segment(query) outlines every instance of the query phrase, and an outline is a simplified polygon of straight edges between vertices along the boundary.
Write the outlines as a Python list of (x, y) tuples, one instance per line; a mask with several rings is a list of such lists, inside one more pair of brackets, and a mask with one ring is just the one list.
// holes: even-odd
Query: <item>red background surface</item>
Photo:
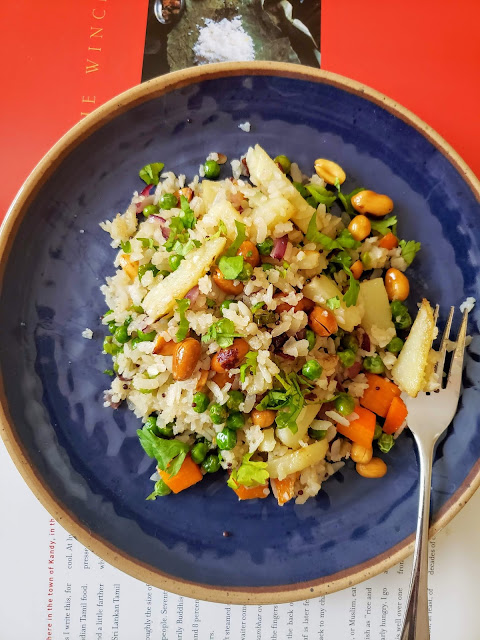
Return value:
[(443, 0), (403, 0), (399, 2), (384, 0), (322, 0), (321, 51), (323, 68), (358, 80), (386, 94), (414, 112), (442, 135), (463, 158), (476, 174), (480, 177), (480, 0), (459, 0), (454, 3)]

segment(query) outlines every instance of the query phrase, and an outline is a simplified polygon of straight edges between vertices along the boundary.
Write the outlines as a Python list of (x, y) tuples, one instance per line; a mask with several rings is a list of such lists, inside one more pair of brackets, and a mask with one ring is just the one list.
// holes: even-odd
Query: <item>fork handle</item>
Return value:
[(420, 462), (420, 479), (418, 515), (414, 556), (410, 588), (402, 632), (400, 638), (402, 640), (430, 640), (428, 609), (428, 541), (430, 506), (431, 484), (434, 442), (423, 443), (420, 435), (414, 434), (418, 449)]

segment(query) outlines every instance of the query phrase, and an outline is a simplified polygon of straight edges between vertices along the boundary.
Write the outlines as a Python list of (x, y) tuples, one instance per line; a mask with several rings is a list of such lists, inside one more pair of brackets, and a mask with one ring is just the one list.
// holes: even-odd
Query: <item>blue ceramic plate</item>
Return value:
[[(104, 409), (101, 394), (108, 383), (102, 371), (111, 364), (102, 351), (103, 328), (98, 317), (106, 310), (99, 286), (112, 270), (113, 250), (98, 223), (125, 209), (139, 184), (138, 169), (151, 161), (164, 161), (169, 169), (192, 177), (212, 149), (237, 158), (251, 145), (258, 142), (273, 156), (284, 152), (308, 171), (318, 156), (335, 159), (348, 173), (347, 191), (362, 184), (393, 198), (402, 236), (423, 242), (411, 273), (412, 301), (425, 297), (440, 305), (442, 323), (449, 305), (459, 305), (468, 295), (479, 299), (479, 187), (472, 173), (443, 140), (416, 117), (383, 96), (359, 84), (331, 74), (294, 66), (263, 63), (248, 65), (218, 65), (172, 74), (132, 89), (86, 118), (60, 141), (33, 172), (12, 207), (0, 239), (2, 258), (0, 305), (1, 424), (7, 445), (25, 479), (51, 513), (84, 544), (113, 564), (147, 582), (193, 597), (230, 602), (270, 602), (300, 599), (345, 587), (387, 568), (409, 553), (416, 519), (418, 466), (412, 438), (406, 433), (386, 458), (389, 470), (384, 480), (373, 482), (359, 477), (349, 464), (326, 483), (318, 496), (300, 507), (290, 503), (280, 509), (273, 498), (241, 504), (222, 478), (209, 478), (180, 495), (147, 502), (153, 465), (140, 447), (135, 432), (140, 423), (127, 409)], [(469, 348), (458, 415), (438, 447), (433, 472), (433, 522), (435, 531), (456, 513), (479, 484), (480, 430), (480, 342), (477, 335)], [(94, 340), (86, 340), (80, 335), (86, 327), (93, 329)], [(477, 332), (478, 314), (473, 311), (470, 332)], [(252, 124), (248, 134), (237, 127), (247, 120)]]

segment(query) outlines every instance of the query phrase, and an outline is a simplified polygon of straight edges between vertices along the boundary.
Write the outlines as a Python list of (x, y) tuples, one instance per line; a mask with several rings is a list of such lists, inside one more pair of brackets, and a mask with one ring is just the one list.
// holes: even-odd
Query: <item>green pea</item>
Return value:
[(314, 331), (310, 329), (306, 328), (306, 338), (308, 342), (308, 347), (310, 352), (315, 347), (316, 341), (316, 335)]
[(202, 469), (207, 473), (213, 473), (217, 472), (220, 468), (220, 463), (218, 455), (214, 454), (209, 454), (204, 460), (202, 464)]
[(270, 255), (273, 249), (274, 243), (273, 239), (271, 238), (267, 238), (261, 243), (257, 244), (257, 248), (260, 254), (266, 256)]
[(147, 341), (145, 342), (150, 342), (154, 340), (156, 336), (156, 332), (154, 331), (153, 331), (146, 333), (140, 330), (137, 330), (137, 335), (138, 341), (142, 342)]
[(372, 269), (371, 262), (372, 264), (371, 257), (369, 253), (369, 252), (364, 252), (361, 256), (361, 260), (362, 264), (366, 270)]
[(216, 179), (220, 174), (220, 167), (218, 163), (214, 160), (207, 160), (204, 164), (204, 177), (208, 179)]
[(394, 441), (393, 435), (383, 433), (378, 440), (377, 444), (378, 444), (380, 450), (384, 453), (388, 453), (394, 445), (395, 443), (395, 439)]
[(386, 349), (390, 352), (394, 354), (398, 354), (401, 350), (403, 348), (404, 342), (402, 339), (396, 336), (390, 341), (386, 347)]
[(375, 374), (380, 374), (384, 373), (385, 369), (383, 362), (379, 355), (371, 356), (366, 357), (363, 361), (363, 367), (365, 371)]
[(245, 399), (244, 395), (241, 391), (237, 390), (232, 390), (228, 392), (228, 397), (226, 405), (230, 411), (238, 411), (240, 405)]
[(113, 356), (117, 354), (121, 349), (118, 345), (112, 342), (113, 339), (112, 336), (107, 336), (104, 341), (103, 346), (103, 350), (107, 353)]
[(235, 431), (226, 427), (221, 431), (216, 436), (218, 448), (221, 450), (229, 450), (233, 449), (236, 444), (237, 440), (237, 435)]
[(161, 478), (155, 482), (154, 489), (152, 496), (165, 496), (171, 493), (171, 490), (165, 482)]
[(226, 421), (226, 427), (233, 430), (237, 430), (243, 428), (245, 421), (244, 415), (240, 412), (232, 412), (228, 417)]
[(205, 412), (208, 407), (209, 401), (207, 394), (200, 392), (196, 392), (193, 397), (193, 408), (195, 412), (200, 413)]
[(157, 424), (157, 420), (156, 416), (152, 415), (147, 418), (147, 419), (144, 424), (144, 427), (148, 430), (152, 432), (153, 434), (158, 435)]
[(207, 453), (209, 449), (209, 445), (204, 442), (197, 442), (192, 448), (190, 453), (193, 461), (197, 464), (201, 464), (205, 460)]
[(175, 423), (171, 422), (167, 424), (162, 426), (158, 425), (158, 421), (157, 423), (157, 427), (158, 435), (164, 437), (171, 437), (174, 435), (173, 428)]
[(158, 214), (159, 210), (159, 207), (155, 205), (151, 204), (146, 206), (143, 210), (143, 214), (145, 217), (149, 217), (149, 216), (154, 214)]
[(223, 406), (218, 403), (213, 403), (209, 409), (209, 414), (211, 419), (214, 424), (222, 424), (226, 421), (227, 417), (227, 409)]
[(289, 173), (289, 172), (291, 168), (291, 162), (289, 158), (287, 156), (283, 155), (279, 155), (275, 157), (274, 162), (280, 165), (282, 169), (282, 170), (285, 174)]
[(229, 308), (229, 307), (234, 301), (227, 299), (223, 301), (220, 306), (220, 311), (223, 313), (224, 310)]
[(114, 334), (117, 328), (116, 322), (114, 321), (112, 321), (108, 323), (108, 328), (111, 334)]
[(171, 193), (167, 193), (163, 194), (159, 200), (159, 205), (161, 209), (165, 210), (169, 210), (175, 207), (177, 207), (178, 203), (178, 197)]
[(348, 349), (344, 351), (338, 351), (337, 354), (342, 364), (345, 368), (349, 368), (350, 367), (354, 364), (356, 357), (355, 353), (352, 349)]
[(178, 268), (181, 262), (184, 258), (185, 257), (175, 254), (170, 256), (168, 260), (171, 270), (174, 271)]
[(302, 368), (302, 374), (308, 379), (314, 381), (318, 379), (321, 376), (323, 369), (317, 360), (312, 360), (307, 361)]
[(115, 330), (114, 336), (115, 340), (121, 344), (123, 344), (127, 342), (130, 338), (128, 334), (127, 329), (126, 327), (122, 325)]
[(373, 439), (376, 440), (378, 440), (381, 436), (383, 434), (383, 430), (381, 426), (377, 423), (376, 422), (375, 429)]
[(342, 339), (342, 346), (346, 349), (352, 350), (355, 354), (357, 352), (359, 345), (357, 340), (354, 336), (350, 334), (346, 334)]
[(160, 275), (164, 278), (168, 277), (169, 276), (171, 272), (167, 270), (160, 270), (159, 275)]
[(340, 415), (344, 416), (348, 416), (354, 411), (355, 407), (355, 403), (354, 398), (347, 394), (342, 394), (336, 398), (334, 402), (335, 409)]
[(244, 265), (242, 270), (238, 276), (237, 279), (241, 281), (244, 281), (249, 280), (253, 273), (253, 268), (251, 264), (247, 262), (244, 262)]
[(398, 301), (394, 301), (390, 304), (392, 315), (392, 319), (394, 323), (396, 328), (400, 330), (405, 330), (409, 328), (412, 324), (412, 320), (407, 308), (402, 302)]
[(312, 439), (316, 440), (320, 440), (324, 439), (327, 433), (327, 430), (318, 430), (311, 428), (308, 429), (308, 434)]

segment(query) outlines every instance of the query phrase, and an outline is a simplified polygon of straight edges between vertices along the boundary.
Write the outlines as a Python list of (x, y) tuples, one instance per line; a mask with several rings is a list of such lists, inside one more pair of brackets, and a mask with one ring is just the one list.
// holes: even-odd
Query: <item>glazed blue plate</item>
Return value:
[[(326, 483), (319, 495), (302, 506), (289, 503), (280, 509), (273, 497), (240, 503), (221, 477), (208, 477), (187, 491), (151, 502), (144, 499), (151, 490), (152, 461), (144, 454), (135, 433), (140, 421), (124, 407), (114, 411), (103, 407), (103, 390), (110, 384), (102, 371), (112, 365), (102, 352), (104, 300), (98, 287), (113, 270), (114, 251), (98, 223), (127, 208), (133, 191), (142, 189), (137, 170), (149, 162), (164, 161), (168, 169), (192, 178), (211, 150), (236, 158), (257, 142), (273, 156), (284, 152), (309, 173), (317, 156), (335, 159), (347, 172), (346, 191), (362, 185), (393, 197), (401, 237), (422, 242), (422, 248), (410, 272), (413, 302), (425, 297), (440, 305), (441, 326), (451, 305), (458, 305), (469, 296), (479, 299), (479, 186), (471, 171), (437, 134), (407, 111), (372, 90), (338, 76), (300, 67), (264, 63), (248, 65), (217, 65), (173, 74), (132, 89), (95, 112), (66, 135), (39, 165), (20, 192), (3, 227), (1, 238), (0, 346), (2, 430), (10, 452), (29, 485), (54, 516), (84, 544), (111, 563), (146, 582), (193, 597), (228, 602), (274, 602), (301, 599), (347, 586), (387, 568), (409, 553), (416, 521), (419, 468), (412, 438), (404, 433), (386, 459), (389, 474), (377, 482), (359, 477), (350, 463)], [(468, 499), (479, 483), (480, 429), (480, 341), (477, 336), (479, 315), (474, 309), (468, 331), (474, 335), (466, 360), (464, 388), (455, 420), (437, 448), (433, 474), (432, 509), (433, 531), (444, 525)], [(252, 130), (247, 134), (237, 125), (249, 120)], [(86, 327), (93, 329), (93, 340), (81, 337)]]

